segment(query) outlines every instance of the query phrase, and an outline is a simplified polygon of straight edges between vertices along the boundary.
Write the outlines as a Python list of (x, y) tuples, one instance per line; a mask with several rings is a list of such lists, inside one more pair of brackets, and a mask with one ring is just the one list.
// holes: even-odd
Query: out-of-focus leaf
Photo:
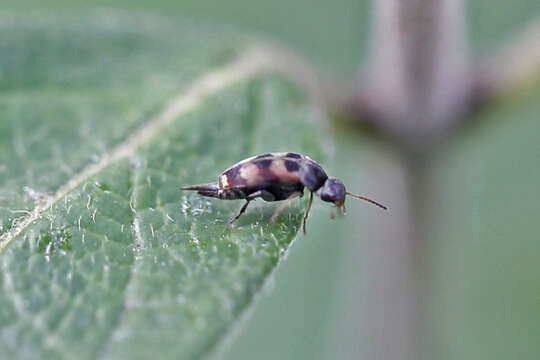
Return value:
[(299, 151), (319, 156), (316, 126), (307, 122), (316, 115), (305, 93), (282, 75), (267, 72), (260, 55), (249, 49), (245, 40), (222, 29), (202, 28), (191, 23), (173, 27), (162, 20), (138, 15), (97, 12), (88, 17), (20, 16), (3, 14), (0, 23), (0, 241), (0, 358), (149, 358), (158, 354), (160, 358), (197, 358), (211, 349), (251, 300), (284, 253), (297, 232), (301, 216), (300, 201), (273, 226), (269, 225), (270, 208), (254, 205), (232, 230), (223, 226), (238, 210), (239, 203), (211, 200), (179, 191), (181, 185), (214, 181), (221, 170), (246, 156), (269, 151)]

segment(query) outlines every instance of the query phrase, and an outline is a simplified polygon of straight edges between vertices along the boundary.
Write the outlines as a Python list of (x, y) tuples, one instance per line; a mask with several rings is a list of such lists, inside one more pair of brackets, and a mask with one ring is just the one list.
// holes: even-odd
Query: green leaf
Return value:
[(273, 71), (275, 59), (242, 37), (225, 29), (205, 28), (189, 22), (173, 26), (160, 19), (139, 15), (98, 12), (86, 17), (1, 15), (0, 29), (0, 237), (0, 358), (131, 358), (198, 358), (210, 351), (250, 303), (272, 269), (278, 264), (298, 231), (304, 202), (295, 202), (274, 226), (269, 221), (274, 205), (254, 204), (232, 230), (223, 226), (237, 211), (240, 203), (214, 200), (178, 191), (182, 185), (214, 181), (221, 171), (242, 158), (268, 151), (299, 151), (320, 157), (317, 127), (309, 122), (319, 115), (305, 91), (285, 76)]

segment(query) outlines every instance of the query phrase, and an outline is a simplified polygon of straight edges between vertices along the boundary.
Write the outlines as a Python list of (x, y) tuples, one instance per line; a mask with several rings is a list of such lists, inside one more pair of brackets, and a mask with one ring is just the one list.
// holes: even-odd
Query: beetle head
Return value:
[(369, 202), (383, 209), (387, 210), (387, 207), (373, 200), (363, 196), (351, 193), (346, 191), (344, 184), (339, 180), (335, 178), (328, 178), (323, 185), (321, 192), (321, 200), (328, 202), (332, 202), (341, 212), (343, 215), (345, 212), (345, 199), (347, 195), (362, 200)]
[(330, 202), (334, 203), (338, 208), (342, 208), (344, 206), (346, 194), (346, 190), (344, 184), (339, 180), (335, 178), (328, 178), (323, 185), (321, 192), (321, 198), (323, 201)]

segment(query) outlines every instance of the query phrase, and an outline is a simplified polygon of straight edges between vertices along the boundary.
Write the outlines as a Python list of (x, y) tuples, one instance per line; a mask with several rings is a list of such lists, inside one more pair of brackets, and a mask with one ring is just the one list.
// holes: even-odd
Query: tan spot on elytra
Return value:
[(273, 161), (269, 169), (273, 173), (282, 181), (298, 181), (299, 177), (297, 171), (292, 172), (288, 171), (283, 160), (279, 159)]
[(258, 184), (263, 180), (260, 174), (259, 168), (254, 164), (250, 163), (246, 163), (241, 167), (240, 171), (240, 175), (246, 182), (247, 186), (254, 186)]

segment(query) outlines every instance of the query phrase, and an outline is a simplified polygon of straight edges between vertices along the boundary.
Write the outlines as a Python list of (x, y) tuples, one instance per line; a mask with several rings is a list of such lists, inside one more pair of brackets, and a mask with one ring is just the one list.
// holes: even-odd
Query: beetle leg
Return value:
[(246, 210), (251, 200), (248, 199), (244, 204), (237, 215), (229, 221), (226, 225), (229, 226), (237, 220)]
[(275, 200), (275, 196), (270, 192), (266, 190), (259, 190), (247, 196), (246, 199), (251, 200), (255, 199), (255, 198), (259, 197), (268, 202), (271, 202)]
[(271, 219), (271, 224), (275, 223), (280, 214), (283, 212), (286, 207), (290, 205), (290, 203), (294, 198), (299, 197), (303, 195), (303, 192), (299, 191), (294, 191), (296, 192), (291, 193), (287, 199), (277, 208), (273, 215)]
[(251, 194), (246, 197), (246, 202), (242, 207), (237, 215), (227, 223), (227, 226), (229, 226), (233, 223), (245, 212), (250, 201), (251, 201), (259, 197), (266, 201), (274, 201), (275, 197), (273, 194), (268, 191), (264, 190), (260, 190)]
[(306, 223), (312, 203), (313, 199), (314, 193), (312, 190), (310, 193), (310, 197), (309, 199), (307, 208), (303, 218), (303, 230), (304, 236), (306, 233)]

